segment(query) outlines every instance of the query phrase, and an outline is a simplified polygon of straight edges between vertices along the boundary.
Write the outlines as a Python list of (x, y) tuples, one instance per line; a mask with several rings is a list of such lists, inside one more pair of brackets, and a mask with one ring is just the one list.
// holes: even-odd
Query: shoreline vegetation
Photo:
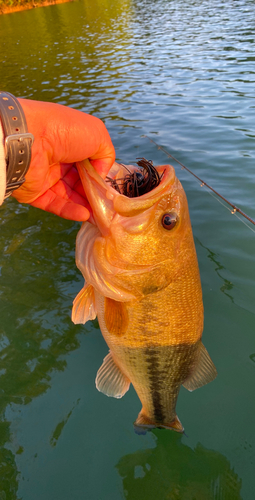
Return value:
[(5, 14), (7, 14), (24, 10), (27, 10), (39, 7), (45, 7), (43, 6), (53, 5), (61, 3), (69, 2), (75, 0), (0, 0), (0, 15)]

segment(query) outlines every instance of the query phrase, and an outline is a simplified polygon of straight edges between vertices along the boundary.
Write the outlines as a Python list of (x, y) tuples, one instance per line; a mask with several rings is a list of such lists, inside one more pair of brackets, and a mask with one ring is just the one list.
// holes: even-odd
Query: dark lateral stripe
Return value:
[(160, 386), (161, 388), (160, 373), (160, 369), (158, 356), (158, 352), (153, 348), (149, 347), (145, 349), (145, 355), (148, 366), (148, 370), (149, 382), (152, 399), (154, 411), (154, 416), (155, 422), (159, 423), (163, 423), (165, 419), (164, 410), (161, 401)]
[[(174, 416), (176, 402), (180, 387), (183, 382), (187, 377), (196, 358), (197, 343), (193, 344), (183, 344), (167, 346), (148, 347), (143, 350), (147, 365), (149, 384), (154, 413), (153, 417), (156, 423), (160, 423), (169, 422), (169, 408), (165, 408), (166, 398), (166, 392), (167, 390), (170, 405), (172, 408), (172, 419)], [(168, 386), (164, 383), (168, 380)]]

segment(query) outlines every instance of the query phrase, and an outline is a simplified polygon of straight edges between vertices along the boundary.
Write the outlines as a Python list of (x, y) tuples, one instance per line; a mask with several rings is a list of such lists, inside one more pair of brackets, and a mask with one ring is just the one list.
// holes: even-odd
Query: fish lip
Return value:
[(113, 188), (101, 177), (88, 160), (84, 160), (84, 161), (76, 163), (83, 187), (90, 206), (91, 207), (89, 221), (90, 222), (98, 227), (102, 235), (106, 236), (109, 232), (110, 225), (115, 213), (113, 202), (114, 197), (118, 195), (117, 191)]
[[(156, 203), (161, 197), (163, 192), (167, 191), (170, 186), (174, 184), (176, 178), (174, 168), (169, 165), (164, 165), (156, 167), (159, 173), (162, 177), (159, 185), (152, 190), (138, 197), (130, 198), (118, 192), (98, 174), (88, 159), (82, 162), (78, 162), (77, 166), (86, 196), (89, 202), (92, 211), (89, 220), (93, 224), (97, 225), (102, 235), (107, 236), (110, 232), (110, 225), (116, 213), (123, 216), (129, 217), (135, 214), (146, 210)], [(124, 169), (122, 164), (114, 163), (107, 176), (114, 179), (117, 172)], [(127, 166), (134, 171), (139, 171), (139, 168), (134, 166)]]

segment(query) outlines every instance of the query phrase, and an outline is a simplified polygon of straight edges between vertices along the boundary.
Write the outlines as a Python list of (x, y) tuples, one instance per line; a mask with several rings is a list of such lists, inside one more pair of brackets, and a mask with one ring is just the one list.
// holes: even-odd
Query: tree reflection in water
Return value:
[[(36, 397), (44, 393), (51, 385), (51, 377), (54, 372), (64, 370), (66, 365), (65, 355), (79, 346), (78, 335), (82, 328), (75, 328), (70, 319), (72, 299), (80, 287), (80, 278), (74, 264), (75, 239), (79, 224), (65, 221), (35, 209), (19, 205), (10, 199), (2, 208), (1, 240), (0, 245), (0, 263), (2, 270), (0, 281), (1, 302), (0, 309), (1, 322), (0, 329), (0, 494), (0, 500), (16, 500), (19, 473), (16, 466), (15, 455), (9, 448), (9, 443), (12, 439), (10, 432), (10, 423), (6, 418), (6, 408), (11, 405), (26, 405)], [(15, 453), (20, 454), (24, 451), (19, 446)]]

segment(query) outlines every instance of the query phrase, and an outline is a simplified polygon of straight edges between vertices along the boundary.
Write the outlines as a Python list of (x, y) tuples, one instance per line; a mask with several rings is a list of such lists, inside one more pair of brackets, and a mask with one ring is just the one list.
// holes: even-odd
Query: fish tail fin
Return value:
[(180, 433), (184, 433), (184, 429), (177, 415), (175, 415), (175, 418), (170, 422), (159, 423), (154, 421), (148, 417), (141, 411), (138, 416), (135, 422), (134, 423), (134, 427), (135, 433), (140, 434), (146, 434), (146, 432), (150, 430), (155, 428), (166, 429), (174, 430)]

